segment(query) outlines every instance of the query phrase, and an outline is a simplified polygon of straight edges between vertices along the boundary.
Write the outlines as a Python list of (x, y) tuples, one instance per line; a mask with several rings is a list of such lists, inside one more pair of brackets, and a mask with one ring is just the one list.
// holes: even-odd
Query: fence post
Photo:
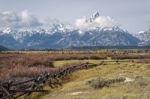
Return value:
[(24, 95), (22, 99), (28, 99), (28, 95)]

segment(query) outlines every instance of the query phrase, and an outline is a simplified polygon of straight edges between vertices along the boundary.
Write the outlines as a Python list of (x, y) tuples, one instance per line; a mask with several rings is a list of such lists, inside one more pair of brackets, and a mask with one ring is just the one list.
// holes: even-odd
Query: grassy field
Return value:
[[(44, 99), (149, 99), (150, 97), (150, 64), (142, 63), (125, 62), (123, 63), (109, 62), (105, 62), (105, 64), (88, 70), (82, 70), (74, 73), (70, 75), (71, 79), (71, 81), (63, 85), (63, 87), (58, 90), (51, 93), (41, 98)], [(96, 89), (91, 87), (88, 83), (88, 81), (99, 78), (108, 79), (115, 79), (119, 77), (124, 77), (125, 79), (125, 81), (111, 84), (109, 87), (105, 87)], [(91, 60), (89, 61), (94, 62), (98, 62), (98, 60), (95, 61)]]
[[(44, 72), (49, 72), (62, 66), (67, 66), (71, 64), (82, 63), (88, 62), (98, 64), (102, 62), (104, 63), (96, 67), (90, 69), (86, 69), (75, 72), (71, 74), (66, 77), (65, 81), (63, 81), (63, 86), (53, 89), (45, 85), (45, 89), (47, 89), (50, 91), (48, 93), (40, 94), (35, 93), (31, 95), (28, 99), (150, 99), (150, 50), (146, 49), (135, 49), (131, 50), (101, 50), (73, 51), (69, 50), (63, 51), (8, 51), (0, 52), (0, 80), (8, 79), (17, 79), (21, 80), (30, 78)], [(117, 82), (117, 80), (123, 78), (123, 80)]]

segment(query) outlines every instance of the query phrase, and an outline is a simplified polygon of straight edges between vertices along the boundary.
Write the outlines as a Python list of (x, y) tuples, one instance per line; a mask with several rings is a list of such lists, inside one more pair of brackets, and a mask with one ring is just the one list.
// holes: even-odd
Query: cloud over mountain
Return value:
[(1, 12), (0, 15), (0, 26), (1, 28), (6, 27), (18, 28), (31, 27), (29, 28), (33, 27), (36, 27), (42, 25), (40, 21), (34, 16), (30, 14), (29, 13), (27, 10), (25, 10), (20, 13), (18, 13), (10, 11)]
[(99, 16), (101, 15), (97, 12), (93, 14), (90, 18), (84, 17), (81, 18), (76, 20), (75, 23), (76, 28), (77, 28), (83, 31), (94, 29), (98, 27), (99, 28), (108, 27), (112, 27), (116, 25), (117, 25), (117, 21), (116, 23), (110, 16)]

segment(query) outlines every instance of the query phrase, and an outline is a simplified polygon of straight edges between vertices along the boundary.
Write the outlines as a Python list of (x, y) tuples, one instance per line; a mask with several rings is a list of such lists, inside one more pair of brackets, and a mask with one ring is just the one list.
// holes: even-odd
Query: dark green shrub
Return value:
[(115, 83), (124, 82), (125, 80), (126, 79), (121, 77), (119, 78), (111, 79), (107, 79), (99, 78), (88, 81), (88, 84), (95, 89), (103, 88), (104, 87), (108, 87), (112, 84)]

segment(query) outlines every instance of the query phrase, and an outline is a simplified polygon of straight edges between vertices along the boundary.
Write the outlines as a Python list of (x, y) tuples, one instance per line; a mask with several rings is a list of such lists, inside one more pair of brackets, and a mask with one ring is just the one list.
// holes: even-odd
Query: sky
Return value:
[[(75, 22), (75, 20), (80, 18), (84, 16), (91, 16), (94, 12), (98, 11), (102, 16), (109, 16), (118, 23), (120, 27), (127, 30), (132, 33), (135, 33), (141, 31), (145, 31), (149, 29), (150, 29), (150, 0), (0, 0), (0, 23), (4, 23), (0, 25), (1, 26), (2, 26), (7, 23), (8, 24), (11, 20), (13, 25), (17, 23), (19, 28), (19, 26), (24, 26), (24, 24), (28, 24), (28, 26), (32, 26), (41, 25), (43, 21), (51, 22), (54, 20), (59, 20), (66, 23), (71, 23)], [(21, 13), (20, 15), (16, 15), (17, 13)]]

